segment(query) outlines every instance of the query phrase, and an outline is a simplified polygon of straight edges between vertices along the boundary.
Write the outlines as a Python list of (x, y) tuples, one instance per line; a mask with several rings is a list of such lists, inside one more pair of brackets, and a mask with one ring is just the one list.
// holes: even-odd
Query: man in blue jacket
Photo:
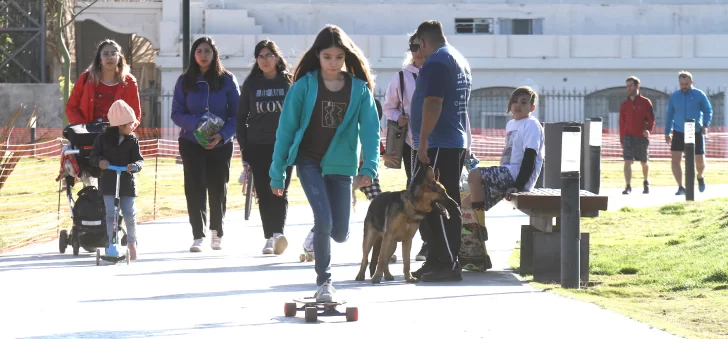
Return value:
[(671, 144), (672, 158), (672, 172), (679, 187), (676, 195), (684, 195), (685, 191), (682, 181), (682, 175), (681, 160), (685, 143), (684, 127), (686, 119), (695, 119), (695, 162), (699, 191), (704, 192), (706, 186), (703, 175), (705, 167), (705, 140), (712, 117), (712, 107), (706, 94), (702, 91), (693, 87), (693, 81), (691, 73), (684, 71), (678, 73), (680, 88), (671, 95), (666, 109), (665, 139), (667, 143)]
[[(412, 184), (422, 180), (425, 166), (429, 165), (439, 172), (439, 181), (445, 188), (449, 196), (460, 205), (459, 180), (465, 157), (467, 138), (467, 114), (472, 78), (470, 67), (467, 61), (460, 52), (447, 42), (442, 26), (438, 21), (431, 20), (421, 23), (415, 34), (419, 42), (421, 53), (427, 58), (418, 75), (410, 109), (410, 121), (414, 147), (417, 151), (417, 164), (413, 167)], [(436, 212), (429, 213), (425, 225), (429, 228), (428, 251), (425, 264), (418, 270), (411, 274), (422, 281), (461, 281), (461, 268), (457, 258), (461, 245), (461, 220), (460, 211), (450, 211), (450, 218), (445, 220)]]

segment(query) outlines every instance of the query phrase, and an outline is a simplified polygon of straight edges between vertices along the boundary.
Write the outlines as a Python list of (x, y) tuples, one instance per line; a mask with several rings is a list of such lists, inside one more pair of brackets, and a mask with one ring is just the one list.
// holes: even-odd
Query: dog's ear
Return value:
[(427, 182), (432, 182), (433, 180), (437, 180), (435, 178), (435, 173), (432, 167), (430, 166), (428, 166), (426, 171), (425, 174), (425, 178)]

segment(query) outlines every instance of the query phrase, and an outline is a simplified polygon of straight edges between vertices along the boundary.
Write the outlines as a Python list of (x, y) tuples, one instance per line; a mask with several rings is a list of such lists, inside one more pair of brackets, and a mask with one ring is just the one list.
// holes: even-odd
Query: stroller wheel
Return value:
[(128, 248), (127, 248), (125, 253), (126, 255), (126, 264), (129, 265), (131, 260), (130, 257), (130, 252)]
[(60, 231), (59, 240), (59, 249), (60, 253), (65, 253), (65, 251), (68, 245), (68, 237), (67, 232), (66, 230), (62, 230)]
[(71, 240), (71, 244), (73, 249), (73, 253), (74, 257), (79, 255), (80, 245), (80, 235), (76, 232), (72, 231)]

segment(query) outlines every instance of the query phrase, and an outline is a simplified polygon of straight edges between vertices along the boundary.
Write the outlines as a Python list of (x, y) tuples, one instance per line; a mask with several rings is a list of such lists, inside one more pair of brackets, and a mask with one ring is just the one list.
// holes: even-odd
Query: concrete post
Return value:
[(686, 201), (694, 201), (695, 171), (695, 119), (686, 119), (684, 127), (684, 145), (685, 167), (685, 195)]
[(581, 152), (581, 128), (577, 126), (565, 126), (562, 133), (561, 166), (561, 212), (560, 216), (561, 234), (561, 287), (569, 289), (578, 289), (580, 285), (580, 174)]

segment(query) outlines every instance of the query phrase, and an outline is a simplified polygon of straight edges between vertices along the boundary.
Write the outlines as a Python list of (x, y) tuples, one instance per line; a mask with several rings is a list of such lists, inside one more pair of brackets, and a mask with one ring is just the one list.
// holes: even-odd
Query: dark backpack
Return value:
[(105, 226), (106, 214), (103, 198), (95, 186), (88, 186), (78, 191), (78, 198), (73, 207), (74, 224), (77, 226)]

